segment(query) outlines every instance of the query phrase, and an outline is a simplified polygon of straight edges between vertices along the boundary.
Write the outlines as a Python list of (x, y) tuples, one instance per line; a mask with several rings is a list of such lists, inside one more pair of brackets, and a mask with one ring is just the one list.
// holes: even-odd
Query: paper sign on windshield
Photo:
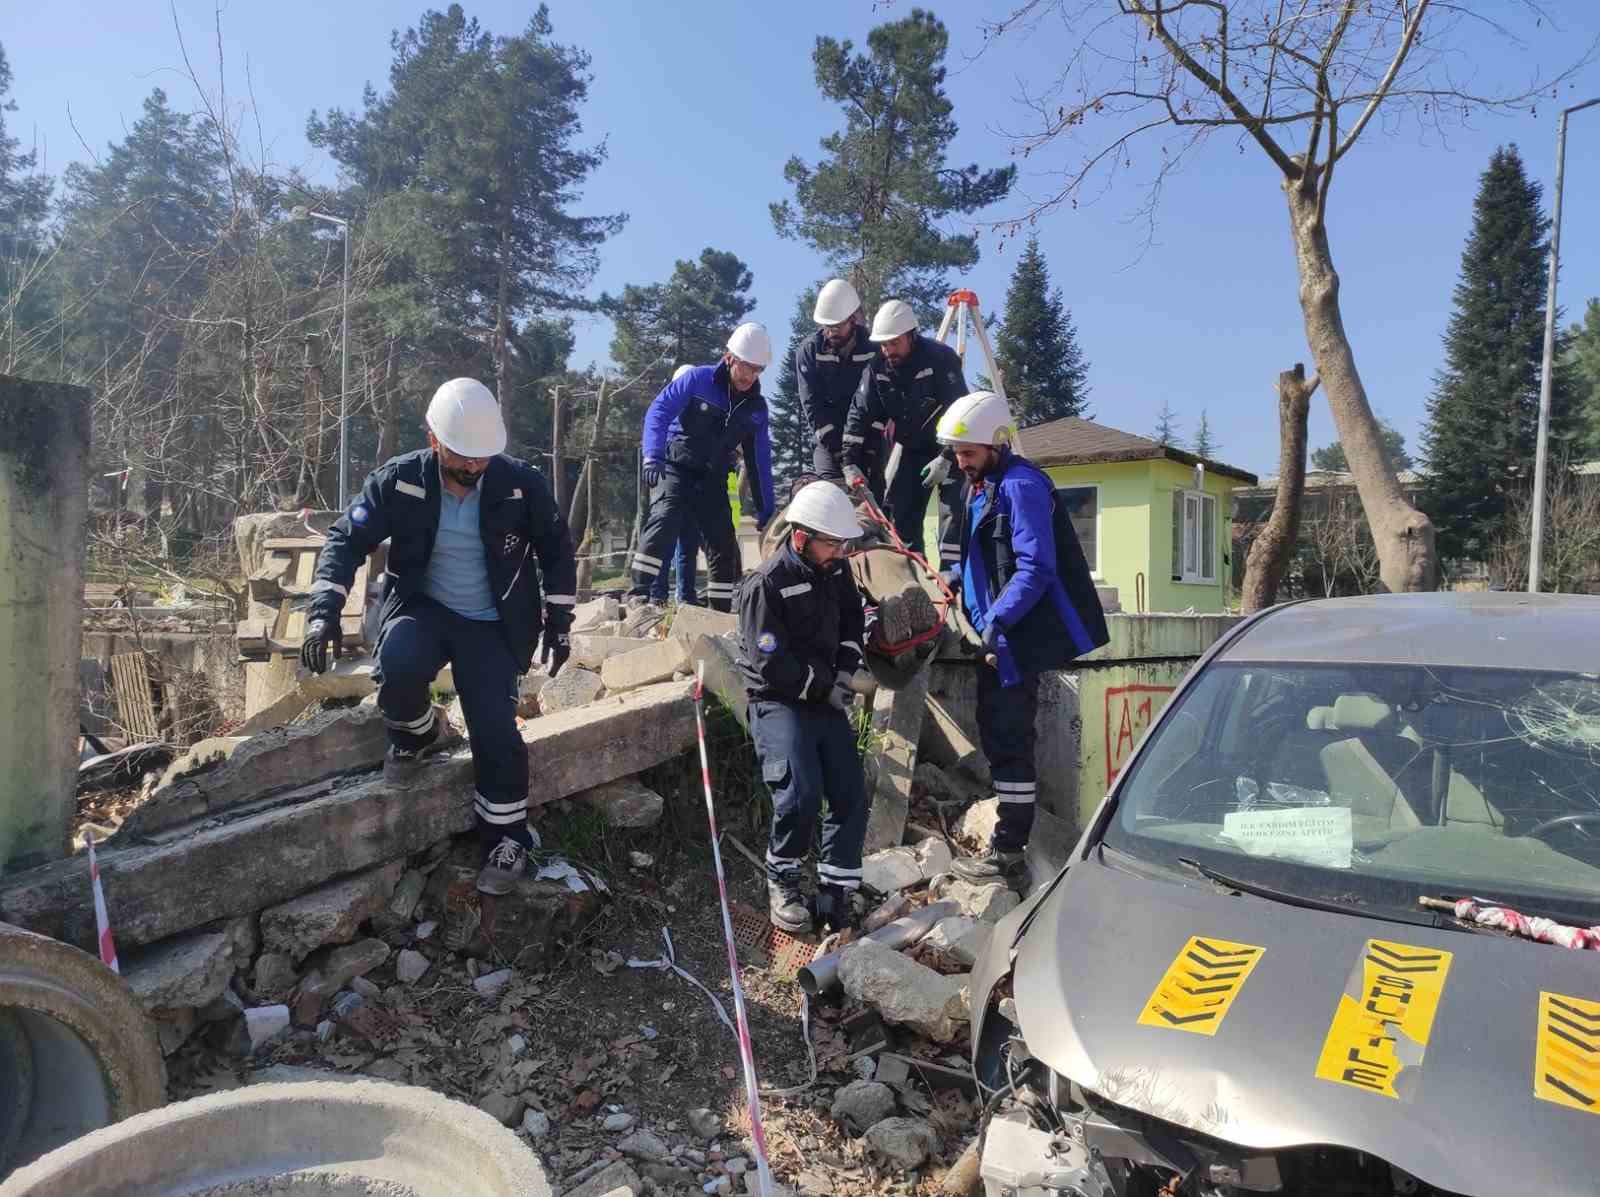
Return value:
[(1351, 810), (1345, 807), (1303, 807), (1286, 810), (1236, 811), (1224, 815), (1222, 836), (1253, 856), (1267, 856), (1330, 868), (1350, 869), (1353, 844), (1353, 828)]

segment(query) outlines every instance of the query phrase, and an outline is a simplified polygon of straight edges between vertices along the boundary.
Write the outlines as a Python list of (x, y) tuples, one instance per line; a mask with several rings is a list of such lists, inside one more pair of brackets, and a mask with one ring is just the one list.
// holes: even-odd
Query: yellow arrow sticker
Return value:
[(1216, 1033), (1239, 991), (1262, 956), (1264, 949), (1257, 946), (1195, 936), (1185, 944), (1158, 983), (1142, 1011), (1137, 1024), (1179, 1030), (1210, 1036)]
[[(1420, 1068), (1453, 953), (1387, 941), (1369, 939), (1341, 997), (1321, 1051), (1315, 1076), (1396, 1099), (1403, 1098), (1396, 1084), (1404, 1070)], [(1411, 1097), (1415, 1085), (1406, 1084), (1405, 1099)]]
[(1541, 991), (1537, 1029), (1533, 1092), (1536, 1098), (1600, 1115), (1600, 1002)]

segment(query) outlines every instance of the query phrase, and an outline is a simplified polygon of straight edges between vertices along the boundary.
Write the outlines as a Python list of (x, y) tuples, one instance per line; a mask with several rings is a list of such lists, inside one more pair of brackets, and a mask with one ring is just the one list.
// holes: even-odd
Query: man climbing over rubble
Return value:
[[(691, 515), (682, 520), (673, 555), (672, 569), (677, 579), (677, 600), (680, 605), (701, 605), (697, 587), (697, 560), (700, 549), (700, 530)], [(668, 567), (664, 564), (652, 583), (649, 596), (651, 603), (663, 608), (668, 604), (670, 576)], [(681, 364), (674, 371), (671, 381), (676, 382), (694, 368), (688, 364)], [(648, 514), (647, 509), (640, 516), (641, 529)]]
[(901, 446), (901, 458), (885, 493), (877, 496), (903, 542), (918, 553), (924, 552), (923, 528), (930, 489), (940, 491), (940, 569), (955, 564), (958, 552), (952, 520), (960, 495), (960, 480), (949, 478), (952, 462), (934, 435), (939, 418), (952, 402), (967, 392), (959, 355), (951, 347), (919, 334), (916, 315), (908, 303), (894, 298), (881, 305), (874, 318), (869, 340), (878, 344), (876, 357), (864, 372), (851, 403), (842, 440), (845, 481), (854, 493), (867, 493), (871, 445), (892, 426), (894, 444)]
[(390, 737), (383, 778), (397, 788), (412, 782), (442, 732), (428, 689), (446, 662), (451, 665), (468, 732), (474, 766), (476, 823), (486, 858), (476, 888), (487, 894), (508, 894), (523, 871), (533, 840), (527, 824), (528, 754), (516, 723), (519, 682), (542, 635), (541, 661), (554, 677), (570, 655), (569, 636), (576, 596), (576, 566), (570, 532), (540, 471), (504, 453), (507, 434), (496, 397), (477, 380), (458, 378), (439, 386), (427, 409), (428, 448), (392, 458), (369, 475), (360, 495), (330, 528), (318, 561), (301, 656), (306, 667), (321, 674), (341, 648), (340, 613), (358, 565), (386, 538), (390, 544), (377, 650), (378, 704)]
[(649, 404), (643, 430), (644, 480), (650, 492), (649, 508), (632, 564), (629, 603), (649, 603), (651, 590), (675, 545), (685, 518), (698, 524), (711, 577), (707, 587), (708, 606), (717, 611), (729, 612), (740, 571), (740, 554), (727, 488), (734, 448), (741, 448), (750, 472), (758, 530), (764, 530), (774, 510), (767, 406), (760, 392), (759, 377), (772, 358), (771, 340), (761, 324), (748, 321), (734, 329), (720, 363), (692, 368), (666, 386)]
[(746, 579), (738, 595), (742, 666), (749, 700), (751, 730), (764, 781), (773, 794), (774, 816), (766, 857), (770, 917), (776, 927), (796, 935), (810, 931), (814, 916), (803, 895), (803, 873), (824, 795), (827, 807), (821, 838), (815, 918), (823, 926), (838, 927), (850, 922), (851, 896), (860, 888), (868, 801), (850, 713), (855, 695), (850, 680), (863, 664), (863, 605), (846, 558), (849, 544), (863, 533), (848, 497), (833, 483), (817, 480), (800, 489), (784, 513), (792, 529), (784, 545)]
[(835, 481), (843, 479), (842, 438), (852, 399), (865, 370), (877, 351), (869, 340), (858, 294), (847, 280), (831, 279), (821, 288), (814, 309), (814, 321), (820, 326), (818, 332), (799, 345), (795, 352), (795, 369), (799, 401), (813, 432), (813, 472), (822, 479)]
[(959, 540), (959, 590), (966, 616), (983, 638), (984, 666), (979, 668), (976, 713), (981, 749), (989, 764), (998, 803), (998, 820), (991, 842), (980, 856), (956, 859), (956, 873), (974, 881), (1021, 876), (1025, 850), (1033, 824), (1036, 793), (1035, 734), (1040, 672), (1059, 668), (1109, 641), (1106, 622), (1085, 556), (1052, 481), (1042, 470), (1012, 450), (1015, 428), (1004, 396), (981, 390), (958, 399), (938, 420), (938, 442), (951, 448), (966, 485), (967, 500)]

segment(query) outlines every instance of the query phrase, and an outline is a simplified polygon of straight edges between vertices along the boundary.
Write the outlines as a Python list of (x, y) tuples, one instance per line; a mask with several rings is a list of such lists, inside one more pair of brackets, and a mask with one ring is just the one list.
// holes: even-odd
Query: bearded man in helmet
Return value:
[[(842, 440), (851, 402), (863, 373), (876, 354), (863, 318), (859, 296), (849, 282), (838, 278), (829, 280), (820, 290), (814, 309), (814, 321), (820, 326), (818, 331), (799, 345), (795, 352), (795, 371), (800, 404), (813, 432), (813, 473), (832, 482), (843, 479)], [(868, 451), (876, 454), (880, 442), (875, 439)]]
[(543, 635), (540, 659), (553, 677), (567, 660), (576, 589), (576, 566), (570, 533), (539, 470), (504, 454), (506, 431), (496, 397), (476, 379), (457, 378), (439, 386), (427, 409), (428, 448), (393, 458), (370, 473), (359, 496), (330, 528), (318, 561), (300, 658), (309, 669), (321, 674), (341, 648), (339, 616), (358, 565), (386, 538), (390, 543), (377, 651), (378, 705), (390, 737), (383, 778), (399, 788), (413, 780), (442, 733), (428, 690), (443, 665), (450, 663), (469, 735), (475, 775), (474, 812), (486, 859), (476, 887), (487, 894), (507, 894), (522, 871), (534, 840), (527, 824), (528, 752), (515, 723), (519, 681)]
[[(871, 448), (892, 426), (893, 442), (901, 447), (901, 457), (885, 494), (877, 495), (901, 540), (919, 553), (924, 551), (923, 527), (930, 490), (940, 490), (939, 559), (941, 569), (955, 563), (959, 549), (951, 529), (954, 510), (959, 502), (960, 482), (950, 478), (952, 460), (942, 449), (935, 434), (938, 419), (950, 404), (967, 392), (959, 355), (950, 347), (919, 333), (915, 313), (905, 301), (894, 299), (882, 304), (874, 318), (869, 339), (878, 345), (876, 356), (863, 374), (851, 403), (842, 440), (845, 481), (854, 493), (867, 493)], [(883, 443), (884, 455), (891, 453), (891, 445)]]
[(698, 525), (711, 577), (706, 589), (711, 609), (730, 612), (736, 582), (741, 572), (740, 553), (727, 489), (735, 449), (741, 449), (748, 468), (758, 530), (764, 530), (774, 511), (768, 412), (758, 381), (772, 357), (771, 341), (762, 324), (747, 321), (734, 330), (719, 364), (692, 367), (667, 385), (649, 404), (643, 428), (644, 480), (649, 491), (649, 508), (633, 560), (629, 602), (648, 603), (652, 587), (676, 544), (685, 518)]
[(938, 421), (937, 436), (950, 449), (966, 483), (965, 516), (959, 530), (959, 590), (966, 616), (983, 638), (984, 662), (979, 668), (976, 713), (981, 748), (987, 760), (1000, 806), (993, 839), (980, 856), (957, 858), (953, 870), (972, 880), (1019, 877), (1024, 868), (1024, 852), (1033, 823), (1036, 792), (1035, 737), (1040, 672), (1059, 668), (1109, 641), (1107, 625), (1089, 567), (1065, 508), (1047, 474), (1011, 449), (1016, 432), (1004, 396), (982, 390), (956, 400)]
[(850, 680), (863, 664), (863, 602), (845, 558), (850, 544), (863, 533), (849, 498), (833, 483), (815, 480), (798, 491), (783, 516), (792, 529), (783, 546), (746, 579), (739, 593), (740, 662), (748, 694), (751, 730), (764, 780), (773, 795), (774, 815), (766, 857), (770, 918), (779, 929), (798, 934), (810, 930), (814, 916), (804, 897), (804, 869), (824, 795), (826, 803), (817, 876), (816, 921), (835, 928), (849, 922), (851, 896), (860, 888), (868, 801), (850, 713), (855, 695)]

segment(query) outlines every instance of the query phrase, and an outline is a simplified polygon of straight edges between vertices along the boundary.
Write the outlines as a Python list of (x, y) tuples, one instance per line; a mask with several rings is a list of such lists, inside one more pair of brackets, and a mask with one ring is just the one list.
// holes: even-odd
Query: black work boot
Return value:
[(816, 923), (822, 931), (835, 931), (854, 926), (856, 922), (852, 892), (839, 886), (824, 884), (818, 887), (816, 897)]
[(403, 749), (391, 744), (386, 753), (383, 766), (383, 778), (385, 783), (391, 786), (402, 787), (412, 782), (420, 771), (424, 762), (424, 757), (439, 744), (443, 715), (436, 711), (434, 722), (423, 743), (413, 749)]
[(525, 870), (527, 858), (527, 847), (508, 836), (503, 838), (487, 852), (486, 859), (476, 879), (476, 889), (481, 893), (493, 896), (498, 896), (510, 893)]
[(1012, 881), (1021, 877), (1026, 868), (1024, 852), (1020, 850), (1000, 850), (992, 844), (978, 856), (957, 858), (952, 865), (953, 872), (964, 879), (975, 882), (996, 881)]
[(777, 880), (769, 879), (769, 918), (775, 927), (790, 934), (801, 935), (809, 933), (812, 928), (812, 918), (801, 887), (801, 878), (799, 872), (783, 873)]

